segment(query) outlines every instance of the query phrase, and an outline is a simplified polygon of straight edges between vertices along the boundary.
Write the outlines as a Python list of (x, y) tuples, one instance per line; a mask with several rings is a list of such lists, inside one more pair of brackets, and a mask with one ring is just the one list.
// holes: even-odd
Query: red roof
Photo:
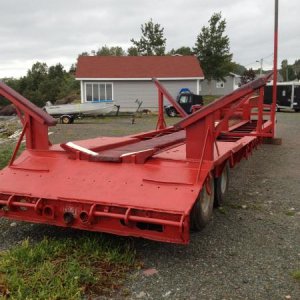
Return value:
[(128, 78), (132, 79), (137, 78), (202, 78), (204, 77), (203, 72), (197, 58), (194, 56), (80, 56), (78, 60), (76, 75), (76, 78), (119, 78), (117, 79)]

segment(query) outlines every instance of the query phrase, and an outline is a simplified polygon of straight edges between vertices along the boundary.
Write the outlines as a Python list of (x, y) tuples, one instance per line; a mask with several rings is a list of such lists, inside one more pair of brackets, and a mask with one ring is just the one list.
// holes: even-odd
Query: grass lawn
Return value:
[(12, 155), (13, 151), (13, 146), (9, 144), (1, 144), (0, 147), (0, 170), (4, 168), (8, 163)]
[(40, 242), (33, 244), (26, 240), (20, 245), (16, 246), (9, 250), (4, 252), (0, 252), (0, 296), (15, 299), (81, 299), (85, 296), (90, 297), (102, 295), (109, 295), (121, 286), (128, 271), (135, 266), (135, 257), (133, 251), (125, 245), (116, 245), (116, 243), (112, 243), (102, 235), (94, 235), (87, 233), (84, 237), (78, 238), (70, 238), (62, 240), (45, 238)]
[(220, 97), (221, 96), (206, 95), (204, 96), (203, 97), (204, 105), (208, 105), (209, 104)]
[(300, 270), (296, 270), (298, 271), (294, 271), (292, 274), (293, 278), (300, 281)]
[[(135, 267), (135, 255), (126, 242), (122, 244), (122, 238), (111, 241), (105, 235), (86, 232), (81, 238), (51, 239), (44, 238), (42, 241), (33, 243), (26, 240), (21, 244), (13, 247), (9, 250), (0, 252), (0, 299), (23, 299), (80, 299), (91, 296), (109, 295), (113, 292), (121, 287), (128, 271)], [(13, 150), (13, 146), (9, 144), (0, 144), (0, 169), (7, 165)]]

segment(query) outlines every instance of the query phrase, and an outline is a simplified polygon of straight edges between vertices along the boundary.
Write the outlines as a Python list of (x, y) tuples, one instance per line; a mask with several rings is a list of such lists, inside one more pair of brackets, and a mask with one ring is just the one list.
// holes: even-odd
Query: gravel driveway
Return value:
[[(300, 270), (300, 127), (300, 114), (283, 112), (278, 114), (278, 136), (283, 137), (283, 146), (264, 145), (259, 148), (248, 161), (244, 161), (231, 171), (229, 196), (225, 205), (222, 209), (215, 211), (214, 218), (204, 231), (192, 234), (190, 246), (166, 244), (139, 239), (132, 239), (138, 257), (144, 264), (144, 268), (128, 278), (127, 287), (130, 299), (247, 299), (300, 299), (300, 284), (290, 275), (293, 271)], [(56, 143), (62, 140), (84, 138), (101, 134), (122, 135), (126, 130), (131, 133), (152, 128), (154, 121), (147, 117), (143, 120), (138, 119), (136, 125), (132, 125), (129, 119), (124, 118), (112, 124), (109, 120), (101, 120), (98, 127), (92, 124), (58, 125), (51, 137)], [(27, 238), (38, 240), (44, 235), (62, 237), (74, 234), (84, 234), (84, 232), (66, 230), (48, 226), (17, 223), (1, 219), (0, 248), (5, 249)], [(125, 296), (116, 296), (117, 299)]]
[(283, 138), (283, 145), (279, 146), (271, 145), (263, 145), (248, 161), (244, 161), (231, 171), (229, 195), (223, 209), (215, 212), (213, 220), (203, 232), (192, 234), (190, 246), (182, 246), (158, 243), (140, 240), (135, 241), (138, 256), (144, 261), (145, 269), (150, 269), (154, 275), (148, 277), (141, 270), (128, 285), (133, 294), (133, 298), (158, 299), (248, 299), (300, 299), (300, 282), (292, 278), (291, 273), (300, 268), (300, 114), (286, 112), (278, 114), (278, 136)]

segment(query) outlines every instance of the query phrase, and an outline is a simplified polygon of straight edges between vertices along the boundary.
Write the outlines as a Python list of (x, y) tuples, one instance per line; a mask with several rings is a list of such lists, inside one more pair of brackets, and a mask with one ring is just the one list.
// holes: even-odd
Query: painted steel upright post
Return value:
[(261, 87), (259, 90), (258, 108), (258, 116), (257, 127), (256, 129), (258, 133), (260, 133), (262, 132), (263, 116), (263, 109), (264, 93), (264, 87)]
[(275, 13), (274, 40), (274, 62), (273, 73), (274, 71), (273, 78), (273, 95), (271, 113), (271, 119), (273, 128), (272, 133), (273, 139), (275, 135), (275, 125), (276, 127), (275, 121), (276, 123), (275, 116), (276, 112), (277, 94), (277, 74), (278, 70), (277, 66), (278, 54), (278, 5), (279, 0), (275, 0)]
[(164, 117), (163, 97), (163, 94), (159, 89), (158, 92), (158, 101), (159, 103), (158, 120), (156, 128), (157, 130), (161, 130), (166, 128), (166, 123)]

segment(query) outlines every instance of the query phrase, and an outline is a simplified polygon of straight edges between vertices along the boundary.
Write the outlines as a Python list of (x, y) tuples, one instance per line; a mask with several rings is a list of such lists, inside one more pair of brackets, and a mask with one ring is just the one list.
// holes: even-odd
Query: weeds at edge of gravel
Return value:
[(242, 204), (226, 203), (226, 202), (222, 205), (225, 207), (227, 207), (232, 209), (236, 209), (249, 210), (262, 211), (263, 209), (261, 205), (252, 203), (250, 204)]
[(44, 238), (40, 243), (32, 244), (26, 239), (22, 244), (15, 247), (8, 251), (0, 252), (0, 298), (25, 299), (82, 299), (83, 296), (91, 296), (109, 295), (114, 291), (121, 287), (125, 278), (127, 272), (135, 266), (135, 252), (126, 244), (121, 246), (106, 239), (102, 236), (96, 237), (83, 236), (85, 237), (61, 240)]
[(293, 217), (291, 216), (295, 216), (296, 212), (294, 211), (288, 211), (284, 213), (286, 214), (285, 215)]
[(0, 170), (4, 168), (8, 163), (10, 159), (13, 152), (13, 148), (12, 145), (2, 144), (1, 143), (0, 156)]
[(224, 206), (219, 206), (221, 207), (218, 207), (217, 211), (221, 214), (226, 215), (227, 213), (227, 212)]
[[(0, 147), (0, 170), (1, 170), (6, 166), (7, 166), (12, 156), (13, 152), (15, 148), (15, 143), (10, 142), (10, 143), (1, 144)], [(25, 145), (23, 144), (22, 144), (17, 154), (17, 156), (25, 149)]]
[(300, 281), (300, 270), (295, 270), (297, 271), (292, 272), (292, 277), (296, 280)]

